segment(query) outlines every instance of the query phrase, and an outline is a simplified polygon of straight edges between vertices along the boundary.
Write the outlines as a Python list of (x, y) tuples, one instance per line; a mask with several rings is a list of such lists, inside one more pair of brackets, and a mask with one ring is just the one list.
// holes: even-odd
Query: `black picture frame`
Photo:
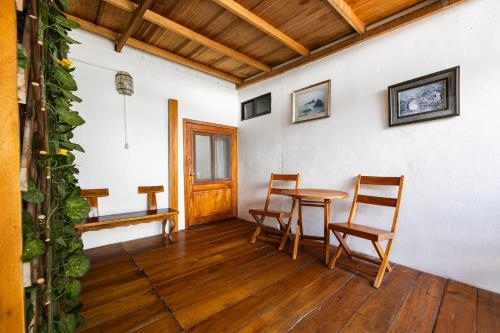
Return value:
[[(448, 69), (396, 84), (388, 87), (389, 109), (389, 125), (390, 127), (456, 116), (460, 116), (460, 100), (459, 96), (460, 74), (460, 66), (456, 66)], [(426, 88), (425, 94), (407, 103), (404, 94), (415, 94), (419, 95), (424, 93), (418, 91), (419, 87), (423, 92)], [(429, 101), (434, 102), (435, 106), (424, 104)], [(430, 91), (431, 87), (439, 90), (440, 92)], [(440, 97), (433, 99), (433, 93)], [(417, 109), (411, 110), (412, 107)], [(426, 100), (421, 99), (426, 97)], [(418, 110), (420, 108), (424, 109)]]

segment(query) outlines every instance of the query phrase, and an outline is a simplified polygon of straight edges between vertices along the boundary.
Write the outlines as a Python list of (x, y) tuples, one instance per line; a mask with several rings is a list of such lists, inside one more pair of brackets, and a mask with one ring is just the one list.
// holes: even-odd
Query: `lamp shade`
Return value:
[(115, 85), (117, 90), (120, 94), (125, 95), (131, 96), (134, 92), (134, 85), (132, 76), (127, 72), (123, 71), (118, 71), (115, 77)]

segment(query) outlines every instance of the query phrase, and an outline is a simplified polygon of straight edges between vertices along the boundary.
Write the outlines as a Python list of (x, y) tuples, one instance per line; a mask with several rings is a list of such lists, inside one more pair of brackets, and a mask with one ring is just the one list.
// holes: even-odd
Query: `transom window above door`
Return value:
[(194, 148), (195, 182), (204, 182), (218, 180), (231, 180), (231, 136), (219, 135), (207, 133), (194, 133)]

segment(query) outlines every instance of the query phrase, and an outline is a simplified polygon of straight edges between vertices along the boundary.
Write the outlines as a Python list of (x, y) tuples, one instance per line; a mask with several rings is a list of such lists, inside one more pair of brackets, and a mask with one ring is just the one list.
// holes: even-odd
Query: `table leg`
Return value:
[(301, 199), (297, 199), (299, 202), (298, 213), (298, 217), (296, 226), (296, 230), (294, 242), (293, 253), (292, 258), (295, 260), (297, 257), (299, 242), (299, 240), (301, 236), (302, 214), (302, 204)]
[(329, 264), (330, 250), (329, 232), (328, 227), (330, 223), (330, 222), (331, 200), (325, 198), (324, 203), (324, 235), (325, 255), (325, 261), (327, 266)]

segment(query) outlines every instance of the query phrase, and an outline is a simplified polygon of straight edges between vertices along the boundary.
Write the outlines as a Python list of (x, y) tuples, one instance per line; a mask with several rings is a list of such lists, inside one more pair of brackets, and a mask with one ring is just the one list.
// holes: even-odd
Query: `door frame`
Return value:
[[(220, 134), (225, 134), (234, 136), (234, 140), (231, 145), (231, 168), (232, 172), (231, 183), (232, 183), (231, 187), (234, 194), (232, 197), (232, 207), (233, 217), (237, 217), (238, 209), (238, 127), (201, 121), (185, 118), (183, 118), (183, 160), (184, 182), (184, 195), (185, 217), (185, 228), (191, 227), (191, 221), (190, 217), (192, 213), (192, 209), (189, 194), (191, 187), (189, 164), (191, 164), (194, 168), (194, 161), (187, 162), (194, 158), (186, 153), (192, 149), (187, 148), (192, 146), (193, 132), (198, 132), (197, 127), (209, 127), (216, 128), (218, 132), (205, 129), (200, 131), (202, 132)], [(227, 180), (216, 180), (215, 183), (223, 183), (228, 182)]]

